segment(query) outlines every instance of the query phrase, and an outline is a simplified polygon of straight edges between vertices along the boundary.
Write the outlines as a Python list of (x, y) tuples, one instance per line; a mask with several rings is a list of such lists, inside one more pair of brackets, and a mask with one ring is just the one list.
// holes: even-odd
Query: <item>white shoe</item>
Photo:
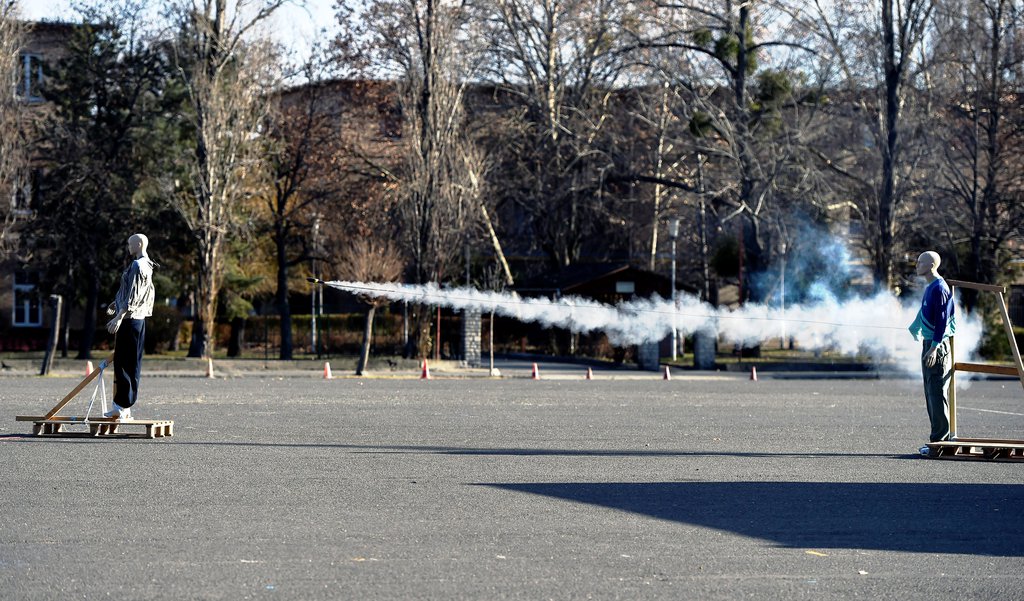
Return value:
[(120, 421), (131, 420), (131, 413), (130, 408), (122, 408), (115, 404), (113, 404), (112, 409), (104, 413), (104, 417), (110, 418), (114, 418)]

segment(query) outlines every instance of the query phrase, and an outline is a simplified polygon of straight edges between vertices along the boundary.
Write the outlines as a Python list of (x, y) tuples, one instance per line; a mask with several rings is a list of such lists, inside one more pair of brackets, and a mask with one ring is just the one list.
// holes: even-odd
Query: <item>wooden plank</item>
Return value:
[(58, 433), (42, 433), (37, 435), (38, 437), (51, 438), (64, 438), (117, 439), (141, 439), (145, 440), (150, 438), (142, 431), (138, 431), (132, 432), (126, 431), (114, 433), (94, 434), (87, 431), (63, 431)]
[(947, 443), (954, 444), (970, 443), (981, 444), (999, 444), (1020, 445), (1024, 445), (1024, 440), (1016, 439), (1003, 439), (981, 438), (958, 438), (957, 440), (951, 441), (944, 441), (941, 443), (932, 443), (935, 444), (943, 444)]
[(960, 287), (984, 291), (1000, 292), (1001, 293), (1005, 292), (1005, 286), (982, 284), (958, 280), (946, 279), (947, 284), (951, 286)]
[(63, 419), (59, 416), (49, 420), (40, 418), (32, 421), (38, 424), (79, 425), (121, 425), (156, 426), (162, 426), (172, 424), (173, 420), (130, 420), (122, 421), (107, 419), (92, 420), (84, 421), (86, 420)]
[[(954, 362), (950, 376), (949, 400), (950, 408), (950, 431), (952, 435), (956, 434), (957, 413), (956, 408), (955, 374), (957, 370), (973, 372), (1015, 376), (1024, 388), (1024, 362), (1021, 358), (1020, 350), (1017, 346), (1004, 297), (1006, 287), (997, 285), (982, 284), (957, 280), (945, 280), (952, 288), (960, 287), (984, 291), (996, 292), (998, 299), (1004, 326), (1013, 352), (1015, 367), (1009, 367), (967, 363), (957, 363), (953, 354)], [(1024, 453), (1019, 449), (1014, 448), (1008, 452), (1007, 460), (1024, 460)], [(946, 458), (954, 458), (947, 454), (948, 449), (938, 446), (930, 446), (931, 449)], [(958, 441), (947, 443), (956, 447), (952, 453), (960, 453), (963, 447), (956, 446)], [(951, 356), (952, 354), (952, 337), (951, 339)], [(969, 447), (966, 452), (971, 453)]]
[[(40, 416), (33, 419), (33, 435), (42, 436), (61, 437), (59, 436), (74, 437), (90, 436), (95, 437), (147, 438), (149, 439), (173, 436), (173, 420), (138, 420), (118, 421), (112, 418), (102, 418), (86, 421), (79, 417), (69, 416), (56, 416), (47, 420)], [(143, 432), (139, 433), (118, 432), (120, 428), (129, 426), (143, 426)], [(89, 432), (69, 430), (64, 428), (78, 425), (87, 426)], [(20, 418), (31, 419), (31, 416), (17, 416)]]
[(16, 421), (31, 421), (35, 422), (48, 421), (54, 421), (78, 423), (127, 423), (148, 424), (167, 423), (173, 420), (153, 420), (135, 419), (119, 422), (117, 418), (91, 417), (86, 421), (84, 417), (74, 416), (55, 416), (48, 418), (44, 416), (16, 416)]
[(962, 362), (954, 363), (954, 370), (977, 373), (981, 373), (1019, 377), (1018, 371), (1015, 367), (984, 364), (979, 364)]
[(988, 449), (1013, 449), (1024, 450), (1024, 441), (1016, 441), (1015, 443), (1007, 442), (987, 442), (983, 443), (979, 442), (968, 442), (960, 441), (952, 442), (946, 441), (938, 443), (930, 443), (929, 446), (933, 446), (937, 448), (963, 448), (967, 447), (971, 448)]
[(936, 458), (978, 460), (997, 461), (1024, 461), (1024, 445), (992, 444), (982, 444), (932, 443), (928, 445), (930, 449), (930, 457)]
[[(956, 437), (958, 419), (957, 418), (956, 376), (956, 372), (955, 368), (951, 369), (947, 394), (948, 410), (949, 436)], [(950, 361), (955, 366), (955, 336), (950, 336), (949, 341)]]
[(1016, 462), (1024, 461), (1024, 444), (989, 444), (958, 441), (948, 442), (932, 443), (927, 444), (931, 451), (929, 457), (941, 459), (955, 459), (977, 461), (993, 461)]
[[(103, 371), (103, 369), (97, 369), (88, 375), (66, 396), (46, 414), (45, 418), (51, 418), (63, 408)], [(102, 361), (101, 364), (104, 368), (113, 362), (114, 355), (112, 352), (108, 358)]]
[(1007, 334), (1022, 386), (1024, 386), (1024, 363), (1022, 363), (1021, 355), (1017, 345), (1007, 307), (1002, 293), (998, 294), (999, 305), (1003, 318), (1005, 330)]

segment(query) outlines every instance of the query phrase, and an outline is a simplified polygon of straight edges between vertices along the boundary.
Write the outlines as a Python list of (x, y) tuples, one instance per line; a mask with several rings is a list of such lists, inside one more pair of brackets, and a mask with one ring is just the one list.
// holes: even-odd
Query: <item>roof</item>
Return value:
[[(514, 287), (518, 293), (541, 294), (596, 296), (594, 287), (606, 280), (644, 282), (643, 286), (637, 285), (637, 295), (648, 296), (655, 291), (665, 297), (670, 288), (670, 280), (668, 276), (635, 267), (627, 263), (581, 263), (569, 266), (556, 272), (548, 272), (522, 281)], [(677, 283), (677, 289), (688, 290), (694, 289)]]

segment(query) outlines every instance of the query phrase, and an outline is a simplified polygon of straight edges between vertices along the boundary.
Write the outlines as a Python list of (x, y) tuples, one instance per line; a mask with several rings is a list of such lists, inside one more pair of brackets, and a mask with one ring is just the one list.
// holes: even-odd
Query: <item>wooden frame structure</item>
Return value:
[(954, 459), (973, 459), (1015, 461), (1024, 461), (1024, 440), (987, 439), (977, 438), (962, 438), (957, 436), (956, 371), (1016, 377), (1024, 388), (1024, 364), (1013, 333), (1012, 325), (1004, 296), (1007, 289), (1003, 286), (984, 284), (955, 280), (946, 280), (952, 294), (956, 287), (996, 293), (1003, 321), (1015, 362), (1015, 366), (1003, 366), (956, 361), (954, 337), (950, 337), (950, 355), (953, 362), (948, 390), (949, 410), (950, 440), (928, 444), (932, 457)]
[[(86, 376), (81, 382), (48, 412), (42, 416), (16, 416), (16, 421), (33, 421), (33, 434), (37, 436), (66, 437), (109, 437), (132, 438), (157, 438), (173, 436), (173, 420), (129, 420), (121, 421), (116, 418), (100, 417), (96, 418), (71, 416), (58, 416), (57, 414), (94, 380), (101, 375), (104, 369), (113, 363), (113, 352), (108, 357), (100, 362), (99, 367)], [(65, 428), (72, 425), (87, 425), (90, 431), (70, 431)], [(122, 432), (121, 428), (136, 427), (144, 427), (144, 432)]]

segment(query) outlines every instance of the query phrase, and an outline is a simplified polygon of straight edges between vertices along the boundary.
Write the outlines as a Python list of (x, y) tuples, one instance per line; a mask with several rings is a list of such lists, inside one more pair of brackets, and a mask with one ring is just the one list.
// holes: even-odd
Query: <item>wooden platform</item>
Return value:
[(978, 460), (991, 461), (1004, 461), (1019, 462), (1024, 461), (1024, 440), (1009, 440), (970, 438), (958, 438), (957, 440), (932, 443), (927, 444), (932, 453), (928, 457), (943, 459)]
[[(33, 421), (33, 434), (39, 436), (58, 437), (151, 438), (173, 437), (173, 420), (129, 420), (121, 421), (111, 418), (91, 418), (87, 420), (81, 417), (67, 416), (55, 416), (48, 418), (44, 416), (16, 416), (17, 421)], [(76, 429), (83, 426), (88, 429)]]

